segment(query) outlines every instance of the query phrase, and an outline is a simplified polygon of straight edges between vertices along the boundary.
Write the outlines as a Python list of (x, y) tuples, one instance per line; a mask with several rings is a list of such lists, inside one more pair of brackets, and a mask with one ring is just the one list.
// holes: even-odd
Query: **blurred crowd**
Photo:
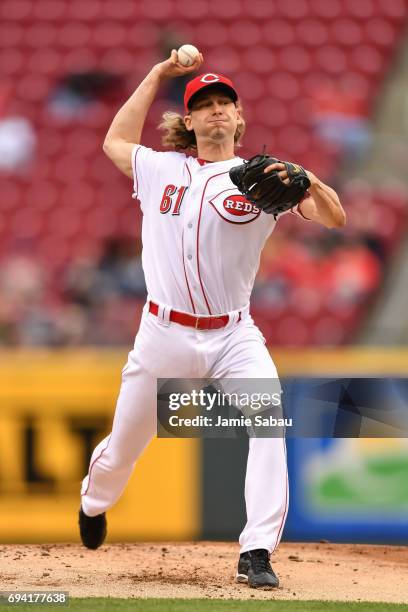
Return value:
[(313, 241), (305, 241), (294, 232), (281, 236), (276, 232), (265, 248), (254, 291), (253, 304), (270, 312), (291, 308), (300, 314), (314, 314), (327, 307), (334, 312), (339, 312), (361, 304), (375, 291), (381, 281), (383, 261), (378, 251), (364, 235), (347, 236), (339, 232), (327, 234), (323, 232), (319, 233)]
[(147, 297), (141, 261), (141, 240), (136, 238), (113, 238), (107, 241), (98, 258), (87, 257), (75, 258), (54, 275), (36, 260), (24, 253), (11, 255), (3, 261), (0, 270), (0, 344), (8, 346), (38, 346), (45, 345), (54, 347), (85, 344), (100, 345), (128, 344), (134, 335), (141, 308)]
[[(346, 165), (354, 167), (366, 155), (373, 140), (372, 119), (376, 94), (381, 87), (406, 25), (406, 8), (385, 0), (374, 5), (356, 2), (311, 2), (308, 15), (302, 15), (305, 3), (299, 2), (294, 12), (287, 3), (252, 2), (236, 16), (228, 3), (199, 2), (182, 8), (179, 2), (143, 3), (95, 3), (17, 3), (10, 0), (0, 7), (5, 22), (0, 24), (0, 63), (6, 77), (0, 86), (0, 178), (3, 182), (0, 212), (0, 346), (130, 345), (147, 295), (141, 262), (140, 214), (135, 212), (129, 185), (102, 153), (101, 145), (111, 118), (151, 65), (188, 40), (204, 50), (207, 68), (230, 75), (242, 94), (248, 128), (240, 154), (248, 159), (266, 143), (271, 154), (303, 164), (339, 191), (349, 219), (345, 231), (329, 231), (286, 214), (264, 249), (252, 299), (253, 314), (270, 344), (338, 344), (352, 341), (361, 319), (379, 290), (393, 252), (402, 237), (407, 217), (406, 186), (374, 189), (368, 184), (358, 185), (350, 198), (345, 184), (336, 184)], [(174, 79), (163, 85), (145, 121), (144, 142), (155, 149), (161, 147), (157, 124), (164, 109), (180, 110), (186, 79)]]
[[(141, 239), (136, 237), (117, 237), (107, 240), (98, 256), (75, 258), (53, 274), (31, 256), (23, 253), (11, 255), (4, 260), (0, 268), (0, 346), (22, 346), (129, 345), (133, 339), (146, 297), (146, 290), (141, 261)], [(339, 315), (363, 304), (374, 294), (380, 284), (383, 272), (384, 258), (379, 241), (364, 235), (345, 235), (340, 232), (330, 233), (317, 229), (308, 237), (298, 230), (302, 220), (296, 220), (294, 224), (282, 225), (265, 247), (253, 294), (252, 308), (272, 317), (291, 310), (301, 318), (314, 316), (327, 309)]]

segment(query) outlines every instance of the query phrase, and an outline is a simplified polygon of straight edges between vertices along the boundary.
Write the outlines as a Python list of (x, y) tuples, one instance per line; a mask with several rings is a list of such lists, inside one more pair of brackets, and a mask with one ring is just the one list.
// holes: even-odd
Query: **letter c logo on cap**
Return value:
[(208, 73), (201, 78), (201, 82), (208, 83), (216, 82), (220, 80), (218, 76), (218, 75), (212, 73)]

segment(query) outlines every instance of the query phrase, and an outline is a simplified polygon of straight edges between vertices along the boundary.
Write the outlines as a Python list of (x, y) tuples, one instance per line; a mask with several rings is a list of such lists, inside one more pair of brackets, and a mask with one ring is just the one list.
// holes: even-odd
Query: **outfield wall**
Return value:
[[(123, 366), (127, 358), (126, 350), (107, 350), (55, 351), (2, 351), (0, 358), (0, 542), (74, 541), (78, 539), (76, 517), (79, 504), (80, 481), (86, 472), (91, 450), (101, 438), (109, 433)], [(243, 488), (246, 454), (246, 440), (156, 440), (152, 442), (139, 461), (124, 495), (110, 514), (110, 541), (137, 540), (177, 540), (207, 538), (236, 538), (245, 519)], [(329, 539), (388, 541), (408, 541), (408, 502), (404, 483), (408, 483), (406, 470), (408, 451), (405, 441), (347, 441), (355, 444), (336, 449), (334, 441), (290, 440), (288, 445), (291, 482), (291, 505), (285, 537), (295, 539)], [(407, 376), (408, 350), (357, 350), (339, 351), (274, 351), (273, 355), (281, 376), (290, 375), (321, 376), (328, 375)], [(340, 473), (330, 474), (327, 467), (340, 468), (339, 457), (347, 459)], [(347, 486), (356, 488), (348, 497), (343, 495)], [(363, 530), (368, 523), (372, 530)]]

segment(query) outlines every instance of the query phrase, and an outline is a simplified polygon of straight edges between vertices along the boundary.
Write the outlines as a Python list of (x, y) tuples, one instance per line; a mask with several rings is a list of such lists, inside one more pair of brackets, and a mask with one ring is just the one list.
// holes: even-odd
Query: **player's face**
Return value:
[(210, 92), (205, 92), (194, 101), (191, 111), (185, 118), (185, 123), (188, 130), (194, 130), (197, 140), (203, 138), (218, 141), (234, 138), (238, 123), (240, 119), (239, 111), (233, 101), (228, 95), (221, 91), (214, 91)]

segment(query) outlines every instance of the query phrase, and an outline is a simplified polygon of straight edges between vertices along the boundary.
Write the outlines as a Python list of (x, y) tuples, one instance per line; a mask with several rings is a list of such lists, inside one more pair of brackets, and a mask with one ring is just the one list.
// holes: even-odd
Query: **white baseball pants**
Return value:
[[(127, 363), (122, 372), (122, 382), (115, 412), (111, 434), (99, 443), (92, 454), (89, 471), (82, 484), (82, 506), (86, 515), (94, 516), (110, 509), (120, 497), (132, 472), (135, 463), (156, 432), (156, 408), (157, 378), (277, 378), (276, 368), (265, 346), (263, 336), (249, 315), (245, 314), (239, 324), (233, 319), (224, 329), (200, 331), (174, 323), (149, 313), (146, 306), (133, 350), (129, 354)], [(273, 552), (279, 544), (288, 508), (288, 487), (285, 440), (281, 438), (250, 438), (245, 485), (245, 495), (247, 522), (239, 538), (241, 553), (252, 549), (263, 548)]]

